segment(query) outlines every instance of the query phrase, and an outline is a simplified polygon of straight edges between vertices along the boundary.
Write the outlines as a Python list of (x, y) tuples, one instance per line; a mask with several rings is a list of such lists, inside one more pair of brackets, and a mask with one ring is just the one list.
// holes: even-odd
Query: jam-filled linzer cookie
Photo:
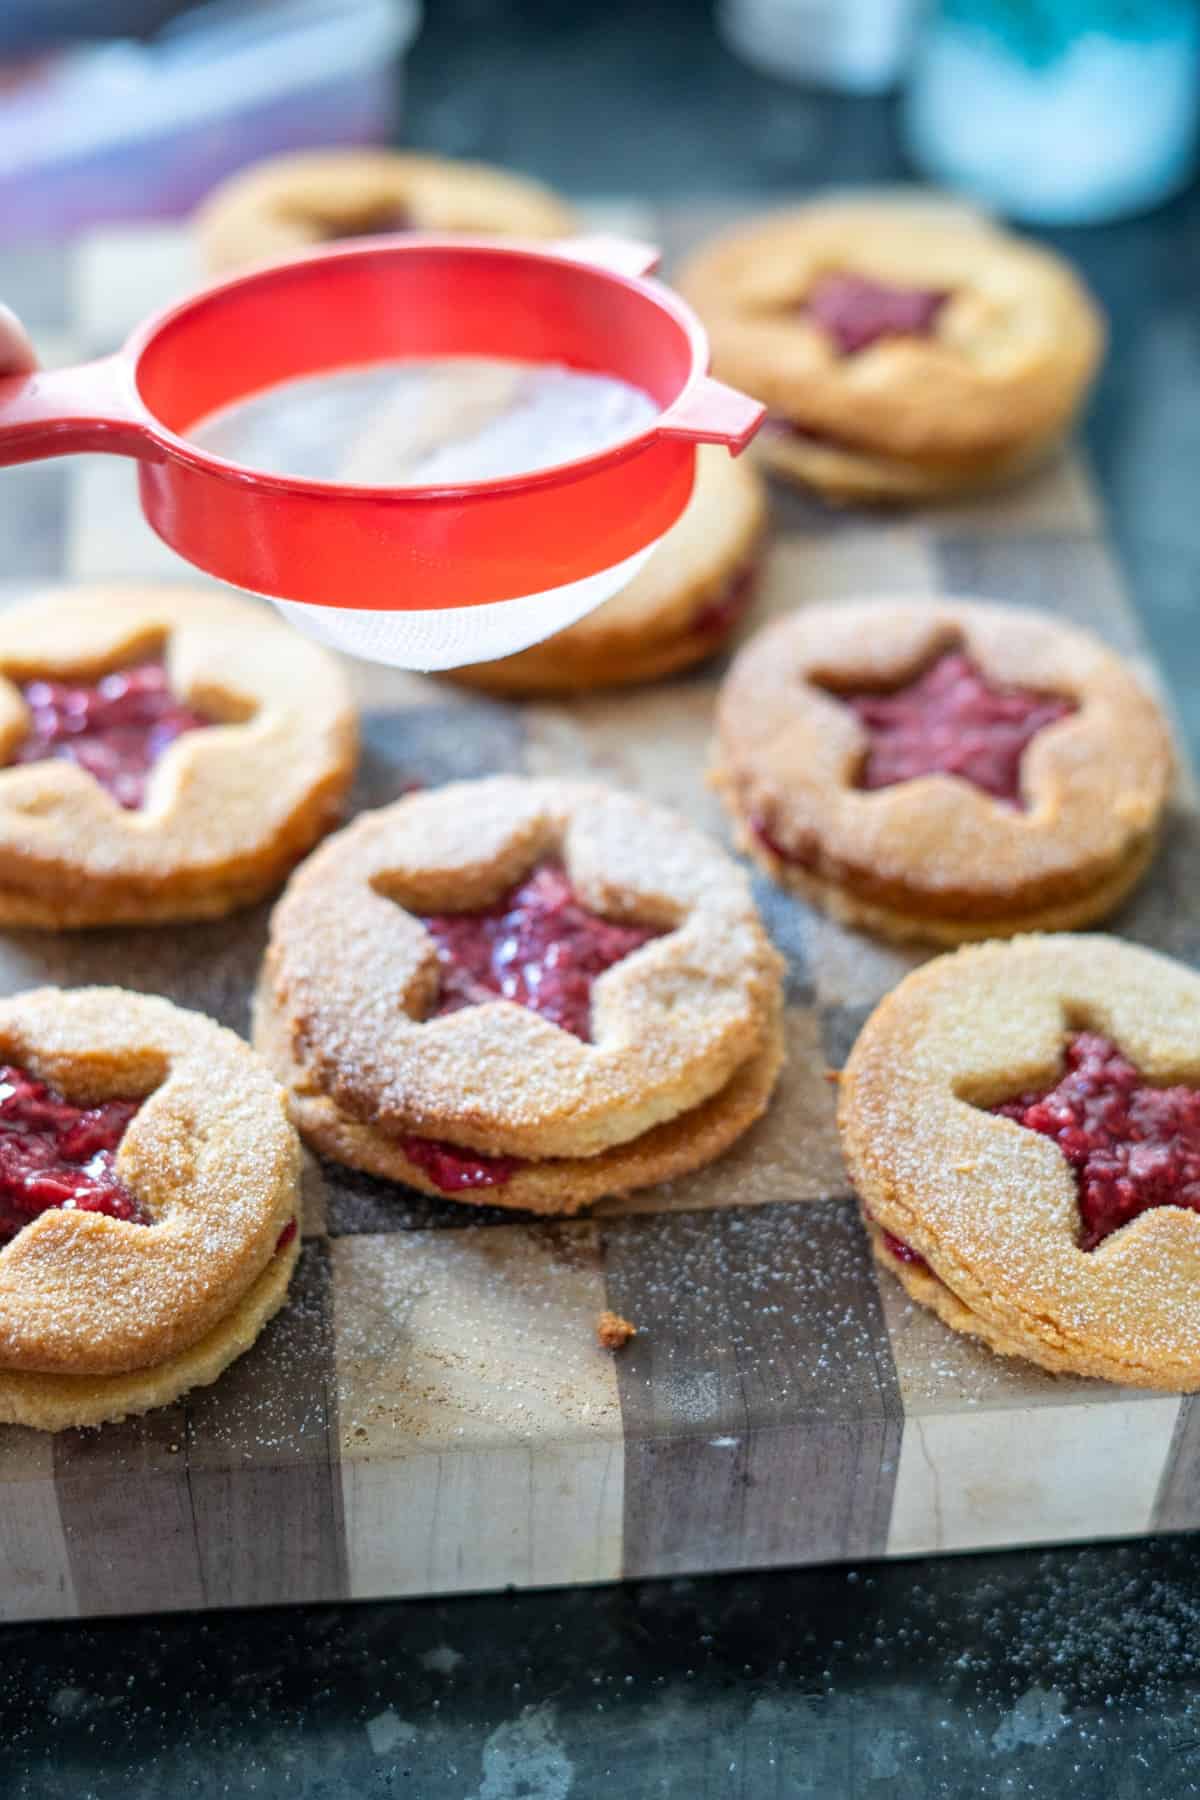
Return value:
[(290, 153), (250, 165), (219, 185), (207, 198), (195, 220), (207, 266), (216, 273), (293, 254), (328, 240), (409, 230), (536, 238), (570, 235), (576, 224), (567, 204), (536, 181), (485, 165), (391, 150), (338, 148)]
[(276, 908), (256, 1012), (255, 1042), (287, 1085), (300, 1132), (321, 1154), (456, 1200), (567, 1214), (599, 1198), (681, 1175), (714, 1159), (764, 1111), (782, 1061), (780, 960), (764, 934), (743, 873), (701, 834), (654, 804), (589, 783), (499, 777), (418, 794), (356, 821), (304, 864)]
[(1103, 936), (1031, 936), (943, 955), (907, 977), (869, 1018), (841, 1077), (839, 1101), (841, 1140), (877, 1258), (917, 1300), (1002, 1354), (1026, 1357), (1046, 1368), (1154, 1388), (1191, 1391), (1200, 1383), (1200, 975), (1158, 954)]
[(345, 679), (335, 661), (257, 605), (207, 589), (116, 584), (56, 589), (0, 612), (0, 925), (56, 929), (216, 917), (271, 893), (318, 838), (336, 822), (356, 761), (356, 722)]
[(97, 1424), (167, 1404), (191, 1387), (210, 1383), (249, 1346), (283, 1302), (298, 1254), (299, 1149), (281, 1091), (259, 1059), (230, 1031), (158, 998), (99, 988), (31, 991), (0, 1002), (0, 1422), (53, 1430)]
[(612, 599), (564, 631), (509, 658), (454, 670), (452, 680), (490, 692), (515, 696), (577, 692), (660, 679), (706, 659), (720, 650), (751, 609), (766, 516), (763, 482), (747, 458), (732, 459), (723, 448), (701, 447), (697, 454), (696, 481), (690, 503), (637, 577)]
[(1170, 734), (1158, 706), (1116, 656), (1091, 636), (1033, 611), (964, 601), (874, 601), (803, 608), (756, 636), (738, 656), (720, 694), (715, 779), (734, 821), (739, 843), (770, 876), (845, 921), (893, 939), (944, 943), (1079, 926), (1109, 914), (1139, 880), (1153, 853), (1173, 774)]
[(750, 222), (699, 251), (681, 273), (679, 284), (710, 330), (716, 373), (766, 402), (771, 416), (755, 447), (772, 467), (837, 499), (922, 500), (983, 487), (1008, 479), (1043, 458), (1068, 432), (1101, 358), (1106, 333), (1096, 306), (1071, 270), (1051, 252), (968, 216), (907, 203), (820, 203)]

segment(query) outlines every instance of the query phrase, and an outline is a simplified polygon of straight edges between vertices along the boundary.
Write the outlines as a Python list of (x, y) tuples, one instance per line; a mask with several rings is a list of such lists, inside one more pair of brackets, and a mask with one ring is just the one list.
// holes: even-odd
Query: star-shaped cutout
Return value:
[(1110, 1039), (1091, 1031), (1078, 1031), (1066, 1040), (1064, 1072), (1052, 1087), (995, 1105), (989, 1110), (1054, 1140), (1076, 1175), (1081, 1226), (1079, 1247), (1090, 1251), (1143, 1212), (1164, 1205), (1200, 1211), (1200, 1090), (1186, 1086), (1156, 1087), (1146, 1084), (1135, 1066)]
[(436, 1017), (500, 998), (515, 1001), (586, 1042), (591, 1040), (591, 994), (595, 979), (661, 933), (660, 928), (609, 919), (590, 911), (579, 899), (562, 864), (550, 860), (541, 864), (484, 911), (425, 915), (421, 921), (434, 940), (441, 965), (440, 991), (429, 1017)]

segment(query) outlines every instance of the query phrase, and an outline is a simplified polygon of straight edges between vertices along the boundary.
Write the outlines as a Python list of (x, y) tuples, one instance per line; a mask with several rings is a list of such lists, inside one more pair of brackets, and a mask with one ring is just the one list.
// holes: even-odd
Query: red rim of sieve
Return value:
[[(763, 406), (708, 376), (708, 338), (680, 297), (645, 275), (659, 260), (651, 246), (599, 236), (551, 244), (406, 234), (331, 245), (211, 285), (144, 322), (116, 354), (87, 364), (0, 379), (0, 465), (96, 450), (136, 458), (142, 510), (154, 531), (184, 559), (227, 583), (271, 597), (325, 606), (404, 611), (469, 606), (540, 593), (609, 569), (656, 541), (682, 512), (692, 489), (696, 443), (707, 441), (739, 454), (762, 422)], [(210, 413), (279, 382), (378, 361), (457, 355), (548, 361), (625, 380), (651, 394), (660, 411), (645, 428), (585, 458), (500, 479), (433, 487), (370, 487), (279, 476), (211, 455), (188, 441), (187, 431)]]

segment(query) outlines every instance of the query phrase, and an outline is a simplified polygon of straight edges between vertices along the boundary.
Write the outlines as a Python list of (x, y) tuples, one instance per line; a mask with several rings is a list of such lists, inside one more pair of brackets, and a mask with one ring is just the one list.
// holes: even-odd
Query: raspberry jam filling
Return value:
[(657, 928), (614, 921), (589, 911), (579, 900), (561, 864), (543, 863), (490, 907), (480, 912), (423, 916), (422, 923), (435, 941), (442, 971), (439, 997), (429, 1017), (437, 1017), (502, 997), (522, 1005), (584, 1041), (591, 1042), (591, 988), (601, 974), (662, 933)]
[(144, 1225), (151, 1223), (149, 1213), (115, 1175), (115, 1155), (125, 1131), (142, 1102), (134, 1100), (111, 1100), (92, 1107), (76, 1106), (21, 1068), (0, 1066), (0, 1245), (9, 1241), (38, 1215), (53, 1209), (89, 1211)]
[(808, 294), (803, 310), (833, 338), (840, 355), (850, 356), (887, 337), (904, 336), (928, 337), (933, 333), (942, 307), (950, 297), (948, 291), (902, 288), (846, 272), (831, 272), (819, 278)]
[(753, 599), (758, 570), (756, 565), (750, 565), (736, 573), (716, 596), (698, 611), (691, 623), (691, 632), (703, 636), (717, 636), (732, 630), (747, 612)]
[(30, 714), (29, 730), (9, 761), (22, 765), (55, 758), (71, 761), (91, 775), (128, 811), (143, 806), (149, 771), (166, 748), (182, 734), (214, 723), (173, 696), (163, 662), (147, 661), (103, 676), (95, 684), (39, 677), (19, 685)]
[(785, 847), (774, 834), (766, 818), (760, 814), (754, 814), (749, 821), (750, 827), (754, 835), (769, 853), (783, 861), (802, 866), (810, 866), (816, 859), (800, 850)]
[(1200, 1090), (1180, 1085), (1164, 1088), (1146, 1086), (1137, 1070), (1112, 1041), (1094, 1032), (1082, 1031), (1067, 1039), (1064, 1074), (1051, 1089), (1018, 1097), (989, 1109), (1053, 1139), (1076, 1174), (1081, 1225), (1080, 1248), (1090, 1251), (1131, 1220), (1156, 1207), (1173, 1206), (1200, 1212)]
[(949, 650), (904, 687), (887, 692), (836, 693), (836, 698), (851, 710), (870, 735), (869, 747), (856, 781), (858, 787), (873, 791), (936, 772), (957, 775), (1010, 807), (1023, 807), (1020, 778), (1021, 758), (1036, 734), (1074, 712), (1074, 703), (1062, 697), (993, 684), (961, 650)]
[(431, 1181), (443, 1192), (450, 1194), (471, 1190), (504, 1186), (525, 1163), (517, 1158), (485, 1155), (443, 1142), (415, 1136), (407, 1136), (400, 1140), (403, 1153), (427, 1174)]
[(909, 1245), (881, 1226), (881, 1233), (886, 1250), (895, 1260), (918, 1269), (928, 1270), (929, 1266), (925, 1259)]

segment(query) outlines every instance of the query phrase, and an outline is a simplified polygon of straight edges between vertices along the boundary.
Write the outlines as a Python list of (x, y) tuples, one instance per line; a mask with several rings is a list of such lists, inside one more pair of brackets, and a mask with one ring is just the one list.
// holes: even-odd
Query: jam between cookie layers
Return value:
[(863, 1029), (839, 1082), (838, 1128), (876, 1256), (916, 1299), (956, 1329), (1055, 1371), (1094, 1375), (1126, 1384), (1193, 1391), (1200, 1383), (1200, 976), (1166, 958), (1114, 938), (1037, 935), (960, 950), (915, 970), (880, 1004)]
[(958, 776), (1011, 807), (1022, 807), (1021, 762), (1036, 735), (1077, 710), (1074, 701), (992, 682), (960, 649), (951, 649), (904, 687), (878, 692), (836, 694), (868, 733), (868, 747), (855, 783), (861, 789), (876, 790), (935, 773)]
[[(738, 870), (683, 822), (647, 803), (584, 783), (498, 778), (421, 793), (358, 821), (296, 875), (272, 920), (272, 939), (256, 1006), (255, 1039), (292, 1091), (293, 1116), (313, 1146), (331, 1157), (433, 1192), (547, 1212), (572, 1212), (602, 1195), (659, 1180), (712, 1159), (764, 1109), (781, 1060), (779, 968)], [(355, 946), (354, 957), (322, 955), (324, 937), (334, 916)], [(454, 910), (414, 902), (410, 895), (439, 891), (454, 896)], [(373, 1000), (396, 995), (397, 1009), (380, 1011)]]
[(187, 1388), (211, 1381), (250, 1344), (284, 1299), (298, 1253), (299, 1149), (278, 1089), (263, 1065), (233, 1033), (155, 997), (117, 989), (43, 989), (0, 1000), (0, 1421), (54, 1430), (125, 1417), (174, 1400)]
[[(1020, 774), (1022, 758), (1036, 734), (1076, 711), (1073, 701), (994, 683), (960, 650), (949, 650), (911, 681), (900, 687), (859, 693), (829, 691), (865, 728), (868, 741), (853, 783), (859, 790), (876, 791), (933, 774), (954, 775), (1014, 809), (1025, 806)], [(776, 842), (765, 819), (757, 816), (752, 828), (772, 854), (785, 861), (805, 859)]]
[(679, 286), (708, 327), (716, 374), (762, 399), (774, 423), (757, 448), (776, 472), (815, 487), (830, 498), (893, 501), (929, 499), (1006, 482), (1045, 458), (1062, 440), (1088, 388), (1103, 349), (1104, 325), (1096, 307), (1066, 264), (1045, 250), (949, 205), (897, 200), (893, 202), (818, 202), (748, 221), (694, 252), (679, 274)]
[(1145, 1083), (1136, 1067), (1111, 1040), (1095, 1032), (1079, 1032), (1066, 1042), (1064, 1075), (1053, 1087), (995, 1105), (991, 1110), (1055, 1141), (1074, 1171), (1078, 1184), (1082, 1250), (1093, 1250), (1123, 1226), (1152, 1208), (1171, 1205), (1200, 1213), (1200, 1088), (1177, 1083), (1163, 1088)]
[[(152, 1216), (141, 1199), (129, 1190), (116, 1173), (116, 1151), (143, 1101), (116, 1099), (78, 1106), (19, 1066), (0, 1065), (0, 1246), (16, 1237), (32, 1220), (51, 1210), (91, 1212), (139, 1225), (152, 1224)], [(294, 1217), (283, 1228), (275, 1248), (284, 1249), (294, 1238), (298, 1228)]]
[[(842, 357), (853, 357), (877, 343), (892, 338), (928, 339), (934, 335), (939, 316), (951, 296), (950, 291), (900, 287), (837, 269), (817, 278), (799, 311), (819, 326)], [(794, 453), (815, 448), (853, 458), (855, 447), (851, 441), (828, 428), (819, 429), (795, 423), (783, 415), (771, 414), (765, 424), (764, 443), (768, 450), (773, 439), (782, 444), (785, 462), (789, 439)]]
[(1113, 910), (1147, 867), (1170, 788), (1173, 761), (1169, 730), (1153, 701), (1115, 656), (1091, 636), (1030, 611), (965, 601), (880, 600), (805, 607), (752, 639), (737, 657), (719, 695), (715, 781), (735, 822), (739, 842), (770, 876), (848, 922), (899, 940), (950, 942), (1082, 924)]
[[(497, 998), (514, 1000), (587, 1043), (591, 1038), (591, 992), (597, 977), (661, 933), (658, 929), (608, 920), (584, 907), (560, 863), (543, 864), (489, 908), (480, 912), (422, 916), (422, 922), (436, 944), (441, 968), (440, 990), (429, 1017), (438, 1017)], [(409, 1134), (402, 1140), (405, 1153), (446, 1195), (505, 1185), (524, 1164), (519, 1158), (473, 1156), (454, 1146)]]
[(220, 917), (270, 892), (336, 818), (352, 777), (357, 745), (356, 721), (346, 679), (334, 659), (283, 625), (259, 604), (211, 589), (117, 582), (51, 588), (3, 611), (0, 628), (0, 923), (51, 930)]
[(831, 336), (843, 356), (854, 355), (887, 337), (930, 337), (950, 295), (948, 291), (900, 287), (846, 271), (832, 271), (818, 279), (807, 294), (802, 311)]
[(10, 1065), (0, 1067), (0, 1244), (9, 1241), (33, 1218), (52, 1208), (100, 1212), (110, 1217), (145, 1224), (150, 1217), (141, 1201), (125, 1187), (115, 1173), (115, 1152), (141, 1101), (117, 1099), (86, 1107), (75, 1105), (21, 1068)]
[(144, 804), (149, 773), (167, 746), (186, 732), (202, 729), (215, 722), (178, 699), (171, 690), (164, 662), (159, 658), (114, 671), (91, 683), (44, 676), (18, 684), (30, 716), (30, 726), (9, 761), (22, 765), (53, 758), (71, 761), (91, 775), (126, 809), (136, 810)]
[(420, 915), (424, 926), (436, 944), (441, 971), (440, 989), (430, 1017), (438, 1017), (497, 998), (513, 1000), (587, 1043), (591, 1040), (591, 995), (597, 977), (662, 933), (659, 927), (636, 925), (604, 918), (583, 905), (560, 862), (542, 864), (488, 908), (478, 912)]
[[(1091, 1251), (1136, 1217), (1157, 1206), (1174, 1206), (1200, 1213), (1200, 1089), (1177, 1083), (1163, 1088), (1145, 1083), (1136, 1067), (1111, 1040), (1091, 1031), (1071, 1034), (1064, 1047), (1064, 1073), (1053, 1086), (993, 1105), (989, 1111), (1050, 1138), (1058, 1146), (1077, 1177), (1081, 1249)], [(888, 1252), (901, 1261), (928, 1267), (916, 1251), (886, 1230), (883, 1235)]]

